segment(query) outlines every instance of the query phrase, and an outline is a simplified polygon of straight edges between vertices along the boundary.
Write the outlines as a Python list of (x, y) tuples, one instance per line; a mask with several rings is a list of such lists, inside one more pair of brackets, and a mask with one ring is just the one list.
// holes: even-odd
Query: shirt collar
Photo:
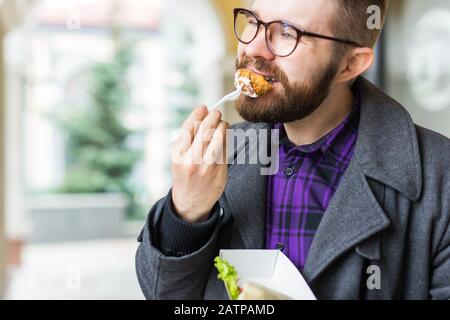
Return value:
[(325, 156), (337, 166), (348, 164), (348, 159), (343, 160), (341, 156), (342, 148), (340, 148), (352, 134), (357, 135), (360, 115), (360, 106), (361, 100), (358, 90), (354, 90), (354, 97), (352, 109), (349, 115), (333, 130), (312, 144), (299, 146), (294, 145), (288, 138), (282, 123), (275, 124), (274, 129), (280, 129), (280, 146), (283, 148), (286, 155), (297, 153), (306, 154), (311, 154), (320, 150)]

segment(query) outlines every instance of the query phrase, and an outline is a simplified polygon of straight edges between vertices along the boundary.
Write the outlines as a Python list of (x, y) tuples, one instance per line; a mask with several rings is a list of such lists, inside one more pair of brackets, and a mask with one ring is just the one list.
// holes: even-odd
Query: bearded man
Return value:
[[(218, 278), (212, 262), (220, 249), (276, 249), (282, 251), (300, 271), (318, 299), (450, 299), (450, 139), (414, 124), (406, 109), (361, 76), (373, 63), (375, 45), (381, 30), (367, 27), (367, 8), (373, 5), (379, 6), (383, 22), (388, 8), (388, 0), (256, 0), (250, 9), (238, 8), (234, 10), (236, 38), (239, 42), (236, 65), (263, 76), (270, 82), (273, 90), (257, 98), (240, 95), (235, 108), (246, 122), (233, 126), (230, 130), (278, 132), (277, 170), (269, 175), (260, 174), (263, 164), (241, 164), (211, 161), (214, 151), (228, 144), (226, 132), (228, 127), (218, 111), (209, 112), (205, 106), (197, 107), (183, 124), (183, 131), (190, 133), (179, 139), (172, 151), (175, 158), (184, 160), (172, 163), (173, 186), (168, 195), (153, 206), (140, 236), (136, 260), (138, 278), (145, 297), (149, 299), (227, 299), (225, 288)], [(249, 139), (239, 152), (250, 153), (261, 140)], [(192, 154), (203, 154), (203, 161), (196, 161)], [(375, 271), (380, 281), (370, 282)]]

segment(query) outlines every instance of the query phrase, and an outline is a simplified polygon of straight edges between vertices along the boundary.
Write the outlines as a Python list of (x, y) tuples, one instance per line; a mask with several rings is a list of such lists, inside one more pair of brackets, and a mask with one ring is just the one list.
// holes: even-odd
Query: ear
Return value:
[(369, 69), (372, 64), (374, 60), (374, 51), (372, 48), (364, 47), (362, 48), (356, 48), (350, 51), (343, 59), (340, 66), (340, 71), (337, 77), (337, 82), (343, 83), (355, 79)]

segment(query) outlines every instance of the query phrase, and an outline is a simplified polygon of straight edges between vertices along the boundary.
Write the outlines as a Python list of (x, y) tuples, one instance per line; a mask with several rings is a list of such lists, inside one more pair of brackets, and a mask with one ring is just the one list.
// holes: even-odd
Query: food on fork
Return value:
[(255, 98), (266, 94), (272, 90), (272, 86), (270, 82), (263, 76), (255, 73), (248, 69), (238, 69), (235, 74), (235, 86), (241, 89), (242, 93), (250, 97)]

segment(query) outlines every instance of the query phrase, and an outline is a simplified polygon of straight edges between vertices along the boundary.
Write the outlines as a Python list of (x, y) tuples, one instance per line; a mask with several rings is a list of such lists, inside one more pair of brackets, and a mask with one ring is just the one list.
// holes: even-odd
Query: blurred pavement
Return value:
[(10, 271), (6, 299), (133, 299), (144, 299), (136, 279), (134, 257), (138, 243), (135, 238), (87, 241), (40, 244), (29, 244), (24, 248), (22, 266)]

